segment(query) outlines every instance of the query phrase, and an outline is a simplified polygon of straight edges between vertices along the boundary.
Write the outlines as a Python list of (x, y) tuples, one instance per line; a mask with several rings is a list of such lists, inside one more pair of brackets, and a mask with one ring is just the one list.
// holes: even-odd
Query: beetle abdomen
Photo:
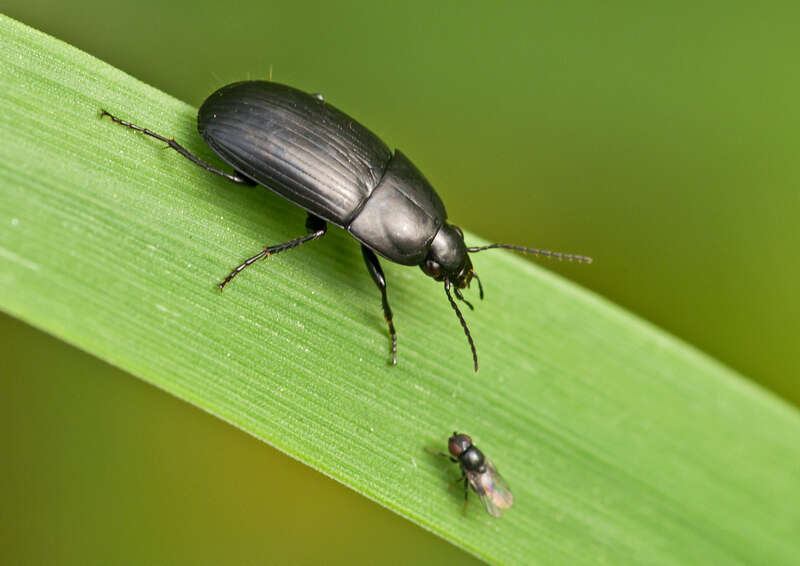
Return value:
[(319, 217), (341, 227), (348, 225), (382, 177), (391, 157), (391, 151), (376, 135), (342, 112), (313, 96), (288, 86), (264, 81), (246, 81), (225, 86), (208, 97), (198, 112), (198, 129), (205, 141), (221, 158), (238, 171)]

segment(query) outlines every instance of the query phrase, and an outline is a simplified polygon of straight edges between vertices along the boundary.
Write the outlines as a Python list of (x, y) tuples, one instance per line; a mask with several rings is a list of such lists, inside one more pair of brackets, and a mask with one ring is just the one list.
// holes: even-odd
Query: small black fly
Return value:
[(448, 442), (449, 455), (433, 450), (428, 451), (448, 458), (453, 462), (459, 464), (463, 475), (456, 481), (464, 481), (464, 502), (463, 511), (465, 514), (470, 486), (479, 496), (487, 512), (494, 517), (501, 517), (504, 511), (511, 507), (513, 503), (513, 496), (508, 486), (493, 464), (472, 442), (471, 438), (467, 435), (454, 432)]

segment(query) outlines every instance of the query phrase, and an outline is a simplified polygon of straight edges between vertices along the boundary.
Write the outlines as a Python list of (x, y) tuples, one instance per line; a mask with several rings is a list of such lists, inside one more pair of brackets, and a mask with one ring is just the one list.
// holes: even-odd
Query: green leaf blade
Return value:
[[(800, 497), (797, 411), (708, 358), (603, 300), (511, 254), (485, 251), (474, 258), (488, 297), (466, 315), (478, 347), (481, 371), (473, 375), (467, 344), (440, 288), (416, 270), (385, 264), (399, 335), (399, 367), (388, 367), (388, 343), (377, 292), (364, 269), (357, 245), (341, 230), (332, 229), (323, 240), (252, 266), (220, 295), (215, 286), (237, 262), (266, 245), (303, 234), (303, 212), (262, 188), (237, 187), (212, 177), (154, 141), (99, 118), (100, 107), (174, 138), (203, 158), (213, 159), (195, 132), (193, 109), (62, 43), (4, 17), (0, 21), (0, 303), (2, 309), (100, 357), (229, 422), (494, 564), (499, 563), (789, 563), (800, 549)], [(515, 505), (502, 520), (489, 518), (474, 497), (466, 517), (461, 516), (459, 489), (448, 490), (448, 467), (423, 451), (426, 446), (443, 447), (451, 430), (467, 431), (498, 467), (515, 493)]]

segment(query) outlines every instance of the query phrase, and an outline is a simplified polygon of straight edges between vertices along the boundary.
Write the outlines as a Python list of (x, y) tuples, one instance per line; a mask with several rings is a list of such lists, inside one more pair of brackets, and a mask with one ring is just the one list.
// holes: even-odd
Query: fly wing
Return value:
[(474, 490), (479, 496), (487, 512), (494, 517), (501, 517), (504, 510), (510, 508), (513, 503), (513, 496), (505, 481), (497, 471), (492, 462), (488, 458), (485, 462), (486, 471), (482, 472), (466, 472), (470, 484)]

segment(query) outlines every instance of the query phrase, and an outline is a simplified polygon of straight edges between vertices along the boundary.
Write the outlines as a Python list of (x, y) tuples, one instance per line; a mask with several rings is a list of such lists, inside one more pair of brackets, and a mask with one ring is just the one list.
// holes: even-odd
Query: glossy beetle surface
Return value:
[(226, 86), (211, 95), (198, 111), (198, 130), (205, 141), (221, 158), (250, 179), (267, 187), (321, 219), (348, 230), (359, 241), (388, 260), (405, 265), (418, 265), (426, 259), (431, 242), (446, 220), (445, 208), (435, 191), (413, 164), (399, 150), (393, 154), (378, 137), (343, 113), (318, 98), (290, 87), (268, 82), (244, 82)]
[(392, 362), (396, 363), (397, 340), (386, 290), (386, 279), (376, 254), (401, 265), (418, 265), (427, 275), (444, 284), (445, 293), (463, 328), (472, 350), (475, 372), (478, 367), (476, 350), (465, 321), (451, 294), (471, 307), (460, 292), (476, 277), (468, 253), (501, 247), (577, 261), (592, 261), (586, 257), (500, 244), (471, 248), (465, 245), (462, 230), (448, 223), (445, 207), (435, 190), (408, 158), (398, 150), (393, 151), (372, 132), (316, 95), (309, 94), (288, 86), (266, 81), (246, 81), (225, 86), (208, 97), (198, 111), (198, 131), (212, 150), (234, 169), (234, 173), (227, 173), (202, 161), (172, 139), (118, 118), (103, 110), (102, 114), (123, 125), (163, 141), (196, 164), (235, 183), (264, 186), (308, 211), (307, 235), (284, 243), (267, 247), (241, 264), (219, 285), (220, 290), (245, 268), (258, 260), (322, 237), (326, 232), (328, 222), (345, 229), (361, 243), (362, 253), (369, 272), (381, 292), (383, 309), (391, 340)]

